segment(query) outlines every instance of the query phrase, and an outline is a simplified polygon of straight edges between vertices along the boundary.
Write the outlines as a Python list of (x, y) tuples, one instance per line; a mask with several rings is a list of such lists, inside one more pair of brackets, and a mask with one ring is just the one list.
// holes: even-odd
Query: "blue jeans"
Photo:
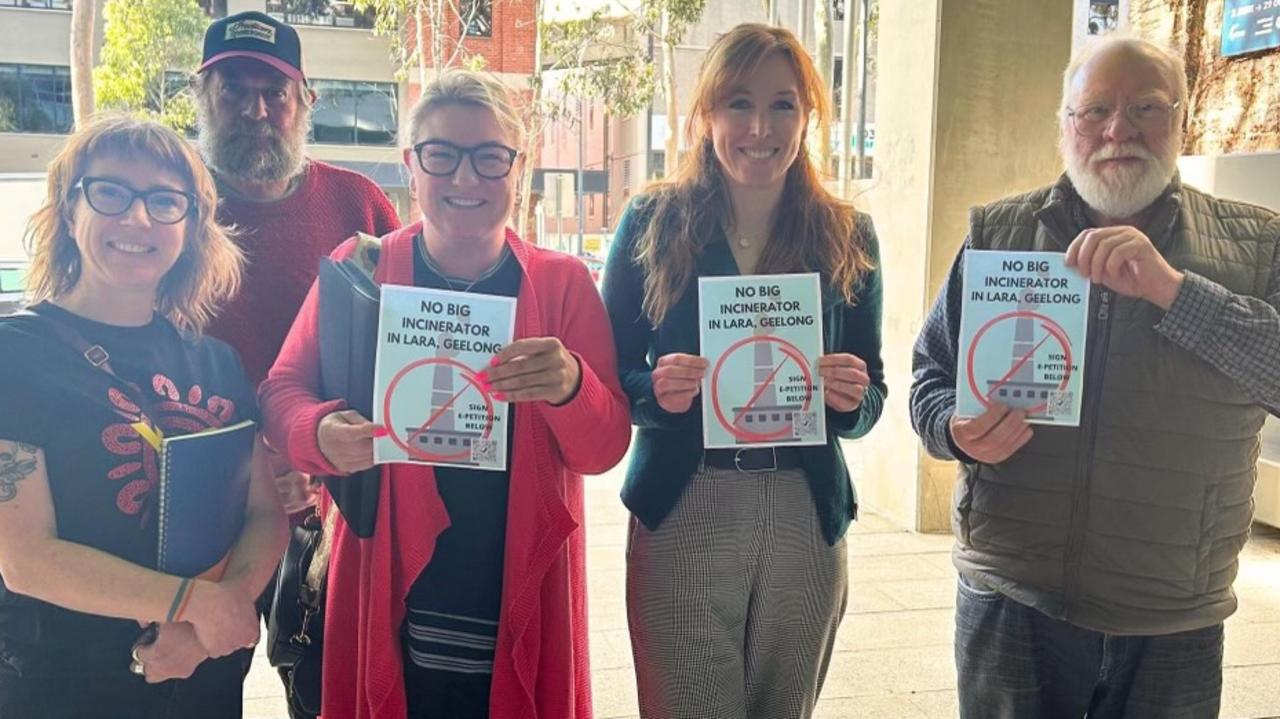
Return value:
[(1055, 619), (962, 577), (957, 590), (955, 651), (961, 719), (1213, 719), (1218, 716), (1222, 685), (1223, 627), (1221, 623), (1202, 629), (1158, 636), (1119, 636), (1089, 630)]

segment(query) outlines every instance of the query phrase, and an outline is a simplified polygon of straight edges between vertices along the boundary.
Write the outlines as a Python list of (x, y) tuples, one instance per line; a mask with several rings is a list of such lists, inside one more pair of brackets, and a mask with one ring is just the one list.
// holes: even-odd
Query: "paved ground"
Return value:
[[(851, 587), (849, 609), (838, 634), (837, 649), (817, 716), (821, 719), (940, 719), (956, 716), (955, 679), (952, 655), (954, 573), (949, 560), (950, 536), (908, 533), (868, 511), (849, 536)], [(624, 606), (624, 557), (626, 514), (617, 497), (621, 473), (590, 479), (587, 492), (592, 664), (596, 719), (624, 719), (638, 716)], [(1254, 536), (1245, 551), (1237, 587), (1241, 609), (1228, 621), (1223, 718), (1280, 717), (1280, 531), (1255, 525)], [(279, 683), (260, 656), (246, 686), (246, 716), (252, 719), (285, 717)]]

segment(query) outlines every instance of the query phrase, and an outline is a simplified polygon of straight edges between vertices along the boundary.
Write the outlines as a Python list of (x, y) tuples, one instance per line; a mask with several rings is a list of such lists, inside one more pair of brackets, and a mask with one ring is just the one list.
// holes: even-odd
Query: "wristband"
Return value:
[(166, 619), (166, 623), (177, 621), (185, 609), (194, 588), (191, 578), (183, 578), (173, 599)]

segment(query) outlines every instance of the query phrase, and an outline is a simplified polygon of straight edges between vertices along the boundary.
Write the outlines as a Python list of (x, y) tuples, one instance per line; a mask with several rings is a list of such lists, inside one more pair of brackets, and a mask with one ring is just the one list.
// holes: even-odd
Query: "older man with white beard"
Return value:
[[(1237, 607), (1232, 588), (1239, 553), (1248, 536), (1260, 427), (1280, 404), (1280, 217), (1260, 207), (1215, 198), (1181, 184), (1176, 171), (1188, 91), (1182, 61), (1146, 42), (1120, 39), (1102, 42), (1074, 60), (1066, 70), (1060, 124), (1066, 172), (1054, 185), (972, 210), (969, 235), (916, 343), (910, 402), (914, 427), (933, 456), (961, 461), (953, 515), (958, 582), (955, 649), (962, 717), (1121, 717), (1216, 718), (1222, 683), (1223, 622)], [(965, 250), (1063, 251), (1067, 262), (1093, 281), (1084, 372), (1083, 409), (1080, 427), (1028, 426), (1024, 411), (998, 406), (971, 420), (955, 417), (957, 357)]]

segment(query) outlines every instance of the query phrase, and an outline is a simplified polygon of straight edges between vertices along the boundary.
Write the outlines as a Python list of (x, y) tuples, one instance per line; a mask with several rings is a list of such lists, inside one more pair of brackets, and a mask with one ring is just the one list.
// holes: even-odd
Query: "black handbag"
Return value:
[(325, 592), (330, 546), (333, 530), (332, 523), (325, 524), (314, 510), (301, 524), (293, 528), (288, 546), (278, 571), (268, 623), (267, 653), (270, 664), (279, 669), (286, 687), (286, 699), (293, 717), (319, 716), (321, 706), (322, 664)]

